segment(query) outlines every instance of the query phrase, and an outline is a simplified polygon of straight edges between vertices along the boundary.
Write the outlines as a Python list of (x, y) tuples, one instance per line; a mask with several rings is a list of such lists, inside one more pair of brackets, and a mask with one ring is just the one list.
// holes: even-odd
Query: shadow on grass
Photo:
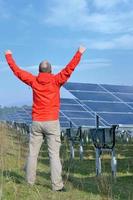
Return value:
[(113, 183), (113, 190), (114, 194), (115, 194), (119, 195), (119, 199), (122, 200), (133, 200), (133, 188), (132, 190), (133, 186), (133, 175), (124, 176), (126, 175), (119, 177), (116, 178), (116, 181), (114, 185)]
[(50, 158), (47, 158), (39, 157), (38, 162), (45, 165), (50, 166), (49, 159)]
[[(13, 171), (5, 170), (3, 173), (3, 175), (7, 183), (10, 182), (18, 184), (22, 184), (28, 187), (29, 187), (29, 186), (25, 178), (25, 176), (20, 175), (20, 174)], [(44, 184), (42, 179), (41, 183), (39, 179), (39, 182), (37, 179), (36, 182), (34, 186), (39, 186), (44, 187), (48, 189), (51, 189), (50, 185), (44, 182)], [(50, 174), (44, 173), (46, 172), (41, 173), (43, 172), (37, 172), (37, 175), (42, 177), (43, 178), (47, 180), (50, 180)]]
[(24, 182), (25, 180), (25, 178), (21, 175), (18, 173), (14, 171), (5, 170), (4, 172), (3, 170), (3, 176), (4, 176), (6, 181), (12, 181), (18, 184), (20, 184)]
[(37, 176), (39, 176), (47, 180), (50, 180), (50, 172), (48, 173), (38, 171), (37, 174)]
[(68, 180), (72, 185), (75, 189), (89, 193), (92, 193), (96, 195), (100, 195), (102, 198), (103, 199), (110, 199), (129, 200), (133, 200), (133, 189), (132, 191), (133, 185), (133, 177), (132, 175), (130, 176), (116, 177), (118, 178), (114, 179), (110, 176), (103, 175), (98, 177), (92, 177), (80, 178), (73, 176), (75, 175), (70, 175), (68, 179)]

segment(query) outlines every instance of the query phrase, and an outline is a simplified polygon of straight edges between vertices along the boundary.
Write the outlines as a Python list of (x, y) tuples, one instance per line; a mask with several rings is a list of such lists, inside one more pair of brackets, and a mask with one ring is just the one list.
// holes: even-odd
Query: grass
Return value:
[(28, 148), (28, 138), (15, 130), (12, 129), (3, 124), (0, 124), (0, 200), (67, 200), (129, 200), (133, 200), (133, 142), (126, 144), (119, 142), (117, 142), (116, 148), (118, 165), (117, 171), (117, 175), (116, 179), (112, 179), (111, 175), (110, 164), (110, 155), (105, 153), (102, 157), (102, 164), (103, 174), (99, 177), (95, 177), (95, 154), (93, 146), (90, 144), (85, 145), (85, 157), (83, 161), (79, 160), (77, 147), (76, 157), (73, 161), (69, 159), (69, 147), (67, 142), (64, 140), (61, 151), (61, 158), (63, 166), (63, 177), (67, 193), (59, 193), (51, 191), (50, 173), (48, 155), (47, 150), (47, 146), (45, 143), (42, 147), (39, 155), (36, 184), (32, 187), (27, 184), (25, 180), (25, 174), (23, 169), (25, 164)]

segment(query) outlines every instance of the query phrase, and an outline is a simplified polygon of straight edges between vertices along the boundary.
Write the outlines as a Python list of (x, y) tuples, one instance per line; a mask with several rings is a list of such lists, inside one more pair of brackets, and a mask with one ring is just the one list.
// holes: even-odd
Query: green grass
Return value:
[(110, 155), (105, 153), (102, 157), (102, 164), (103, 174), (99, 177), (95, 177), (95, 154), (93, 146), (92, 144), (85, 145), (85, 157), (83, 161), (79, 161), (78, 151), (77, 147), (76, 157), (73, 161), (69, 159), (69, 148), (68, 143), (64, 140), (61, 150), (61, 156), (63, 167), (63, 177), (67, 193), (59, 193), (51, 191), (50, 173), (48, 156), (46, 143), (43, 145), (39, 156), (37, 173), (37, 177), (36, 184), (32, 187), (27, 184), (25, 180), (25, 174), (23, 170), (25, 163), (27, 155), (28, 147), (28, 138), (15, 130), (13, 130), (2, 124), (0, 124), (0, 199), (3, 200), (133, 200), (133, 143), (126, 144), (120, 143), (116, 145), (117, 159), (118, 162), (117, 175), (116, 179), (112, 179), (111, 175), (110, 162)]

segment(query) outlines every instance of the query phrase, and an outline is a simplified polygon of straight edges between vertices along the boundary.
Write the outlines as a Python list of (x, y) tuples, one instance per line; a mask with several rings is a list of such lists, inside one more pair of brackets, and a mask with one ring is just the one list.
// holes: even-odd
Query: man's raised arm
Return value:
[(19, 68), (15, 62), (12, 56), (12, 52), (9, 50), (8, 49), (5, 53), (5, 56), (8, 64), (15, 75), (22, 81), (28, 85), (29, 85), (31, 86), (33, 82), (33, 81), (35, 78), (32, 74), (26, 71)]
[(72, 59), (66, 66), (66, 67), (57, 74), (55, 76), (56, 83), (61, 86), (62, 85), (67, 81), (76, 67), (80, 61), (82, 54), (85, 52), (86, 48), (82, 46), (80, 46), (78, 50)]

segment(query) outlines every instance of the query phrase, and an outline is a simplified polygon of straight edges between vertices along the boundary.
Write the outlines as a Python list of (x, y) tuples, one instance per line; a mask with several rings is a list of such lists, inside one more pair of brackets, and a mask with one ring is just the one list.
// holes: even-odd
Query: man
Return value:
[(60, 127), (59, 120), (60, 98), (60, 89), (62, 85), (66, 82), (80, 61), (81, 55), (85, 52), (86, 48), (81, 46), (76, 53), (72, 59), (67, 66), (56, 75), (52, 74), (52, 69), (51, 65), (48, 61), (44, 61), (40, 63), (39, 68), (39, 73), (36, 77), (30, 73), (19, 68), (16, 64), (12, 56), (12, 52), (9, 50), (6, 51), (5, 54), (6, 59), (11, 69), (18, 78), (25, 83), (30, 86), (31, 86), (33, 93), (32, 119), (32, 128), (30, 136), (29, 147), (29, 152), (27, 164), (26, 174), (27, 182), (32, 185), (35, 183), (36, 176), (37, 160), (40, 148), (42, 144), (43, 140), (43, 136), (45, 135), (47, 139), (49, 157), (50, 159), (52, 190), (57, 191), (64, 191), (64, 188), (61, 174), (62, 172), (62, 168), (59, 154), (61, 142), (60, 139)]

